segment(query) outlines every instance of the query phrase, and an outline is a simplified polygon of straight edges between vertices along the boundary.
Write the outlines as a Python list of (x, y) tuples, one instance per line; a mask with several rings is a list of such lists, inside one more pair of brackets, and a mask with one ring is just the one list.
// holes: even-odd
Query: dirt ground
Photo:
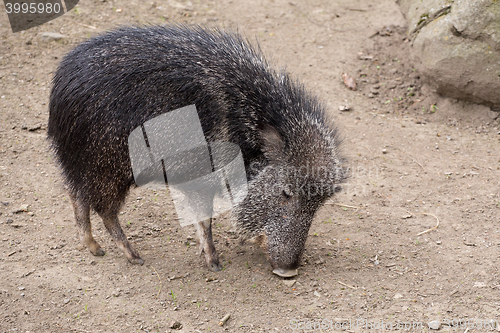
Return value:
[[(178, 321), (181, 332), (247, 332), (332, 331), (376, 332), (392, 330), (419, 332), (430, 330), (428, 324), (445, 332), (483, 332), (496, 328), (491, 321), (500, 320), (499, 248), (500, 244), (500, 120), (488, 108), (438, 97), (424, 86), (409, 61), (404, 19), (392, 0), (245, 1), (241, 0), (193, 1), (112, 1), (84, 0), (69, 13), (42, 26), (13, 35), (4, 11), (0, 17), (0, 332), (175, 332)], [(144, 266), (131, 266), (112, 242), (97, 215), (93, 214), (94, 235), (108, 253), (103, 257), (93, 257), (87, 250), (79, 250), (72, 208), (45, 138), (51, 77), (63, 55), (81, 41), (119, 25), (130, 23), (167, 24), (171, 22), (199, 23), (219, 27), (236, 27), (252, 41), (258, 40), (267, 56), (299, 78), (326, 102), (345, 139), (343, 149), (351, 169), (351, 178), (342, 191), (319, 211), (312, 226), (296, 282), (273, 275), (263, 253), (249, 244), (240, 246), (226, 217), (215, 220), (214, 237), (225, 270), (218, 273), (208, 272), (197, 252), (193, 227), (180, 228), (171, 201), (164, 192), (133, 188), (120, 217), (125, 231), (146, 262)], [(357, 80), (357, 91), (348, 90), (340, 77), (344, 71)], [(42, 39), (42, 32), (58, 32), (68, 37), (58, 41)], [(222, 327), (218, 323), (227, 313), (231, 317)], [(439, 223), (438, 228), (418, 235)]]

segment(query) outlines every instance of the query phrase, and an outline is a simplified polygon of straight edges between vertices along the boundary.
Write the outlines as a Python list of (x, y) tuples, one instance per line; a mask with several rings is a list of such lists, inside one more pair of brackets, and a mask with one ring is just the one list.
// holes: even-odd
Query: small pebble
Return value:
[(13, 223), (13, 219), (12, 218), (8, 218), (6, 221), (6, 224), (10, 224)]
[(29, 205), (27, 204), (23, 204), (25, 205), (22, 205), (18, 208), (13, 211), (14, 214), (17, 214), (23, 212), (27, 212), (29, 207)]
[(169, 328), (174, 329), (179, 329), (183, 326), (182, 325), (179, 321), (172, 321), (169, 326)]
[(57, 41), (68, 37), (59, 33), (53, 32), (46, 32), (41, 34), (42, 39), (49, 41), (54, 40), (52, 41)]
[(389, 81), (391, 82), (388, 82), (387, 87), (387, 89), (392, 89), (396, 88), (397, 84), (397, 83), (393, 81)]
[(283, 280), (283, 283), (288, 287), (292, 287), (296, 282), (296, 280)]
[(387, 154), (387, 149), (382, 149), (382, 153), (385, 154)]
[(393, 298), (395, 299), (399, 299), (403, 298), (403, 295), (400, 293), (396, 293)]
[(70, 301), (70, 299), (64, 299), (64, 304), (68, 304)]

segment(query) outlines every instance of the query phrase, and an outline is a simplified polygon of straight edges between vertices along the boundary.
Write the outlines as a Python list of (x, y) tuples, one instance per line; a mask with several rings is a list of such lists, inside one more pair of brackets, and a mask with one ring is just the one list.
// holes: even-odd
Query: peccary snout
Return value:
[[(283, 277), (290, 277), (296, 275), (313, 217), (320, 206), (325, 200), (333, 195), (337, 188), (337, 184), (343, 179), (343, 173), (336, 151), (335, 136), (330, 133), (322, 133), (316, 129), (313, 136), (299, 134), (287, 142), (282, 138), (278, 131), (272, 128), (263, 129), (264, 152), (269, 163), (249, 184), (249, 194), (236, 210), (236, 223), (243, 234), (243, 239), (256, 237), (267, 254), (274, 273)], [(306, 134), (308, 125), (306, 121), (301, 131)]]

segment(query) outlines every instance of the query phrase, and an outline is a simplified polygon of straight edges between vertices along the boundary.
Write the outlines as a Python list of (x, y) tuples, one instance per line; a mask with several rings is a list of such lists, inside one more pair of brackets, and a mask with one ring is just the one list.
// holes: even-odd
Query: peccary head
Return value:
[(236, 223), (244, 239), (255, 238), (261, 243), (276, 274), (284, 277), (296, 275), (312, 220), (317, 210), (325, 200), (332, 196), (344, 178), (344, 174), (338, 152), (339, 140), (334, 129), (325, 118), (314, 115), (305, 114), (300, 118), (285, 124), (282, 129), (267, 125), (262, 130), (263, 151), (268, 163), (249, 183), (248, 196), (236, 208)]

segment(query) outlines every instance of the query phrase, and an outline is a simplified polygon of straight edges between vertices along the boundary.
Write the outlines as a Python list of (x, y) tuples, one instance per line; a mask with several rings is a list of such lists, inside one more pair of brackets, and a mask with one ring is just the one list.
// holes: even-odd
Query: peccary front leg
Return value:
[(112, 211), (113, 210), (105, 212), (98, 212), (102, 219), (106, 228), (113, 238), (117, 245), (122, 251), (125, 255), (130, 263), (142, 265), (144, 262), (136, 250), (132, 248), (125, 235), (119, 223), (118, 216), (118, 212)]
[(103, 256), (105, 252), (98, 243), (94, 239), (91, 231), (90, 212), (90, 206), (82, 201), (83, 200), (77, 198), (74, 194), (70, 193), (70, 197), (72, 202), (73, 207), (75, 216), (76, 224), (80, 241), (83, 248), (88, 248), (94, 256)]
[(197, 234), (200, 244), (200, 254), (204, 254), (205, 261), (208, 268), (212, 271), (216, 272), (222, 269), (219, 263), (218, 255), (216, 251), (215, 246), (213, 242), (211, 226), (212, 219), (210, 218), (197, 223)]

